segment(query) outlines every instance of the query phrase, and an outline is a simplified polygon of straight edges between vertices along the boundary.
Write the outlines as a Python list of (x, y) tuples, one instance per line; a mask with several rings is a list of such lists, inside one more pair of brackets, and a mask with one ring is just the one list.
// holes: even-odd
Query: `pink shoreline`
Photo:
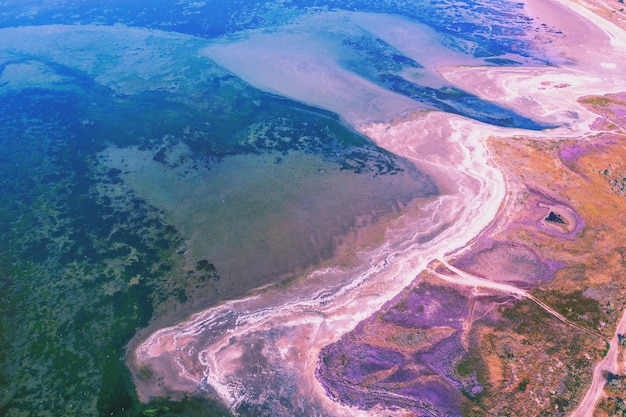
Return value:
[[(312, 407), (320, 407), (334, 415), (354, 415), (355, 411), (331, 402), (315, 378), (317, 356), (321, 348), (336, 340), (374, 312), (413, 280), (432, 259), (443, 257), (448, 252), (467, 243), (467, 237), (473, 236), (486, 227), (497, 211), (504, 196), (504, 184), (498, 171), (486, 163), (488, 156), (481, 143), (482, 133), (477, 132), (473, 123), (458, 117), (432, 112), (393, 126), (374, 125), (366, 129), (366, 133), (391, 150), (416, 161), (421, 161), (420, 151), (433, 136), (424, 137), (421, 144), (414, 137), (414, 130), (439, 129), (450, 122), (450, 130), (444, 129), (442, 134), (458, 131), (452, 138), (440, 138), (446, 145), (430, 158), (438, 160), (428, 168), (440, 178), (448, 177), (450, 181), (441, 184), (448, 194), (432, 201), (416, 202), (421, 206), (414, 214), (408, 213), (390, 224), (386, 243), (372, 252), (359, 254), (362, 259), (372, 259), (357, 281), (350, 279), (340, 286), (330, 286), (326, 283), (352, 277), (350, 271), (331, 268), (314, 274), (284, 290), (275, 290), (244, 300), (230, 302), (198, 314), (185, 323), (156, 332), (135, 351), (138, 367), (149, 365), (155, 370), (159, 369), (167, 377), (158, 392), (141, 391), (142, 383), (137, 380), (143, 400), (154, 395), (194, 389), (207, 383), (212, 386), (223, 401), (235, 408), (247, 395), (238, 394), (247, 381), (240, 360), (251, 354), (249, 347), (253, 340), (262, 340), (272, 346), (264, 361), (279, 354), (281, 363), (272, 362), (271, 370), (281, 369), (285, 375), (293, 374), (300, 385), (298, 399), (308, 397)], [(220, 315), (234, 317), (229, 325), (216, 332)], [(283, 335), (274, 341), (267, 333)], [(418, 221), (424, 224), (423, 230), (415, 229)], [(295, 340), (308, 340), (304, 345)], [(210, 342), (202, 341), (208, 337), (214, 339)], [(431, 216), (438, 218), (433, 225)]]

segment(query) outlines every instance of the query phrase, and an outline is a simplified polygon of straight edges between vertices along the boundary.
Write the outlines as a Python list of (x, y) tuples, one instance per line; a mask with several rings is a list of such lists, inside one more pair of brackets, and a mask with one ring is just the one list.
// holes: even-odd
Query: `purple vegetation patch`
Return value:
[(588, 153), (590, 151), (586, 145), (578, 143), (570, 146), (564, 146), (559, 152), (559, 157), (562, 163), (569, 168), (573, 170), (572, 163), (582, 156)]
[(374, 373), (390, 369), (396, 366), (401, 366), (404, 362), (404, 358), (402, 354), (389, 350), (366, 345), (355, 346), (350, 348), (354, 352), (346, 362), (344, 373), (345, 379), (352, 383), (357, 383), (362, 382), (364, 378)]
[[(329, 396), (344, 404), (364, 409), (370, 409), (378, 405), (382, 405), (386, 407), (399, 407), (409, 411), (416, 415), (423, 415), (427, 411), (431, 413), (436, 410), (438, 416), (460, 416), (462, 394), (454, 387), (449, 385), (444, 381), (433, 380), (432, 375), (419, 375), (416, 371), (401, 369), (395, 372), (394, 377), (369, 385), (360, 385), (344, 379), (329, 366), (320, 366), (317, 371), (318, 378), (326, 390)], [(419, 376), (429, 376), (425, 380), (418, 381)]]
[(416, 379), (420, 375), (415, 371), (408, 369), (401, 368), (399, 369), (383, 381), (381, 382), (390, 384), (407, 383), (412, 381)]
[(415, 399), (424, 405), (428, 405), (431, 412), (433, 407), (437, 409), (437, 416), (456, 417), (462, 415), (460, 408), (460, 396), (456, 390), (442, 383), (435, 381), (426, 381), (428, 382), (413, 385), (399, 390), (399, 394), (411, 397)]
[(462, 389), (463, 384), (456, 375), (455, 368), (455, 361), (450, 359), (463, 357), (465, 353), (461, 343), (460, 334), (456, 333), (455, 335), (443, 340), (427, 352), (420, 352), (415, 355), (415, 361), (425, 365), (430, 369), (452, 385)]
[(562, 261), (551, 260), (547, 260), (543, 263), (547, 266), (551, 273), (551, 278), (553, 278), (555, 273), (560, 269), (561, 269), (567, 266), (567, 263)]
[(528, 284), (535, 284), (539, 281), (552, 280), (555, 270), (553, 269), (554, 263), (543, 262), (539, 256), (531, 249), (523, 245), (510, 242), (490, 242), (490, 244), (455, 263), (457, 267), (477, 276), (491, 279), (495, 281), (509, 281), (522, 282)]
[[(379, 405), (390, 408), (398, 407), (408, 411), (412, 415), (429, 415), (434, 412), (439, 416), (460, 416), (465, 394), (471, 396), (481, 392), (484, 388), (477, 382), (475, 374), (461, 377), (456, 373), (456, 364), (466, 355), (461, 342), (461, 331), (462, 321), (469, 312), (467, 298), (459, 291), (443, 286), (422, 282), (416, 287), (391, 301), (376, 315), (359, 324), (354, 330), (343, 337), (337, 342), (322, 349), (316, 374), (329, 396), (344, 404), (364, 409), (370, 409)], [(416, 346), (412, 351), (407, 345), (402, 347), (403, 353), (363, 342), (367, 340), (379, 340), (387, 327), (391, 330), (390, 324), (404, 327), (425, 329), (440, 326), (448, 326), (459, 330), (425, 351)]]
[(620, 108), (613, 108), (612, 110), (615, 115), (621, 118), (626, 118), (626, 109)]
[(399, 353), (390, 350), (382, 349), (363, 344), (352, 345), (340, 341), (322, 349), (317, 370), (317, 376), (329, 395), (340, 402), (361, 408), (367, 409), (381, 403), (386, 403), (385, 398), (387, 396), (383, 390), (377, 395), (365, 395), (366, 388), (358, 385), (368, 376), (373, 373), (386, 370), (404, 363), (404, 357)]
[(468, 313), (468, 307), (466, 298), (461, 294), (444, 287), (440, 287), (424, 283), (410, 293), (406, 299), (392, 306), (382, 317), (384, 321), (392, 323), (396, 325), (408, 328), (429, 328), (435, 326), (448, 326), (456, 328), (461, 328), (461, 321)]

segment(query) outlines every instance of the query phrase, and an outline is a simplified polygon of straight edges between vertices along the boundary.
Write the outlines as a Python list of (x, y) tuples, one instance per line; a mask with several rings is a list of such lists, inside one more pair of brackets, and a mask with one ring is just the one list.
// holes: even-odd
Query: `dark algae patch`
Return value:
[(124, 347), (139, 328), (145, 327), (155, 315), (160, 314), (171, 299), (185, 289), (187, 282), (172, 280), (168, 275), (175, 265), (175, 252), (181, 243), (179, 234), (163, 220), (163, 214), (132, 194), (118, 196), (116, 200), (104, 199), (97, 191), (98, 184), (119, 181), (120, 172), (113, 170), (97, 172), (91, 156), (102, 147), (81, 123), (86, 115), (82, 108), (83, 98), (71, 92), (55, 92), (33, 89), (2, 96), (0, 108), (0, 206), (0, 330), (0, 416), (108, 416), (112, 415), (141, 416), (152, 406), (158, 416), (183, 415), (227, 415), (218, 407), (202, 408), (202, 400), (188, 399), (180, 403), (166, 402), (144, 405), (138, 403), (130, 376), (124, 362)]
[(564, 220), (563, 216), (553, 211), (550, 211), (548, 215), (545, 219), (546, 221), (556, 223), (562, 224), (566, 224), (568, 223)]

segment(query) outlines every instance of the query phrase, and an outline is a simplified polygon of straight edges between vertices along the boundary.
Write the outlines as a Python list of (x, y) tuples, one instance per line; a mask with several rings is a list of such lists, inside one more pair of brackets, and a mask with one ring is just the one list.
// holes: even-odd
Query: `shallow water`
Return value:
[[(99, 158), (110, 169), (122, 171), (119, 178), (149, 204), (163, 211), (186, 241), (179, 250), (184, 258), (185, 269), (196, 274), (198, 263), (206, 259), (215, 268), (214, 287), (222, 299), (240, 296), (252, 288), (280, 280), (290, 279), (312, 266), (319, 265), (333, 256), (338, 239), (393, 213), (397, 213), (413, 199), (436, 194), (436, 186), (425, 176), (404, 163), (395, 166), (398, 172), (384, 174), (356, 173), (315, 154), (295, 152), (252, 154), (229, 156), (210, 166), (198, 166), (187, 146), (180, 144), (168, 149), (167, 158), (176, 162), (176, 168), (164, 169), (164, 164), (153, 159), (154, 152), (123, 148), (106, 149)], [(106, 195), (117, 195), (120, 191), (110, 186), (102, 192)], [(375, 150), (368, 153), (375, 157)]]

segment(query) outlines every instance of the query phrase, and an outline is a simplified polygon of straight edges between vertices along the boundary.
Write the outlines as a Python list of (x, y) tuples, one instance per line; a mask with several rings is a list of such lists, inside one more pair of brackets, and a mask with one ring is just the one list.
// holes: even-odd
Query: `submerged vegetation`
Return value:
[(100, 173), (94, 169), (90, 155), (101, 146), (82, 134), (77, 98), (71, 95), (32, 90), (3, 97), (0, 126), (1, 174), (5, 180), (0, 185), (3, 198), (0, 204), (1, 253), (0, 340), (1, 345), (0, 414), (8, 416), (36, 415), (45, 416), (128, 415), (137, 402), (130, 376), (124, 362), (124, 346), (139, 327), (144, 327), (189, 283), (171, 278), (176, 262), (175, 251), (182, 241), (177, 231), (166, 223), (162, 214), (131, 193), (119, 196), (116, 202), (104, 198), (97, 192), (97, 183), (117, 180), (115, 173)]
[[(198, 402), (189, 398), (182, 409), (171, 403), (166, 407), (139, 404), (125, 359), (125, 346), (137, 332), (157, 318), (180, 319), (193, 310), (219, 300), (218, 286), (236, 286), (231, 276), (224, 279), (215, 259), (207, 255), (191, 265), (185, 265), (186, 239), (172, 222), (168, 214), (134, 191), (125, 181), (126, 170), (103, 165), (98, 155), (109, 147), (138, 149), (152, 152), (153, 161), (174, 172), (179, 168), (212, 170), (225, 158), (234, 155), (275, 155), (277, 165), (285, 155), (310, 154), (348, 174), (368, 178), (407, 175), (419, 184), (421, 173), (397, 157), (373, 145), (369, 140), (346, 127), (335, 115), (263, 93), (216, 69), (204, 92), (191, 97), (164, 91), (149, 91), (132, 94), (117, 94), (81, 71), (52, 62), (37, 63), (31, 58), (10, 63), (30, 69), (47, 67), (42, 87), (2, 84), (0, 108), (0, 220), (0, 390), (0, 414), (8, 416), (33, 416), (188, 415)], [(184, 161), (172, 150), (182, 142), (191, 152)], [(63, 76), (64, 83), (48, 83), (47, 77)]]

